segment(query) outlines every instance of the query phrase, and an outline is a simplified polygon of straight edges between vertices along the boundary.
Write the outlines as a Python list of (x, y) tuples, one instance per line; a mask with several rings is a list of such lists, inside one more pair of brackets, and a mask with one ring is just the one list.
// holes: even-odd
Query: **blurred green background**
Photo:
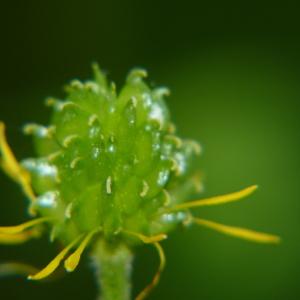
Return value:
[[(149, 82), (170, 86), (172, 94), (167, 101), (181, 136), (200, 140), (204, 151), (199, 163), (205, 175), (203, 197), (234, 191), (256, 182), (261, 188), (252, 196), (243, 202), (199, 210), (198, 215), (231, 225), (238, 225), (282, 235), (283, 243), (278, 246), (264, 246), (233, 239), (203, 228), (177, 229), (164, 244), (167, 257), (167, 266), (159, 286), (151, 295), (150, 299), (203, 299), (208, 300), (231, 299), (295, 300), (300, 298), (300, 243), (298, 230), (300, 225), (299, 180), (300, 116), (299, 57), (300, 43), (298, 7), (267, 2), (221, 1), (208, 2), (198, 1), (132, 1), (40, 1), (28, 0), (2, 3), (0, 24), (1, 44), (0, 119), (7, 123), (9, 140), (19, 159), (32, 155), (31, 141), (21, 134), (22, 124), (29, 121), (48, 123), (49, 112), (43, 105), (43, 100), (49, 95), (63, 97), (62, 86), (75, 77), (87, 80), (91, 74), (90, 62), (97, 61), (120, 87), (128, 70), (135, 66), (144, 66), (150, 73)], [(96, 289), (88, 257), (84, 259), (77, 271), (56, 282), (33, 283), (17, 278), (5, 278), (0, 280), (0, 299), (95, 299)], [(0, 246), (0, 262), (16, 260), (43, 266), (57, 253), (57, 245), (50, 244), (46, 238), (21, 246)], [(18, 188), (1, 173), (0, 178), (1, 193), (0, 220), (3, 225), (15, 224), (25, 220), (26, 202)], [(153, 248), (141, 248), (136, 257), (133, 277), (135, 294), (145, 286), (155, 271), (157, 260)]]

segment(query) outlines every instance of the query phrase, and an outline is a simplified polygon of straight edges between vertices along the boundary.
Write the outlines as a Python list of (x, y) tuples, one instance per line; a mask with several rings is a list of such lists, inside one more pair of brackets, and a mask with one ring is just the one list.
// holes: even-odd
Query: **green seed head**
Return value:
[[(164, 88), (152, 89), (142, 80), (147, 74), (142, 70), (134, 70), (130, 73), (122, 90), (117, 94), (115, 84), (108, 84), (105, 77), (98, 67), (94, 65), (94, 80), (83, 83), (74, 80), (67, 88), (66, 100), (48, 99), (46, 104), (53, 107), (53, 115), (48, 127), (30, 124), (25, 127), (25, 132), (34, 136), (37, 157), (24, 160), (20, 166), (6, 140), (4, 123), (0, 121), (0, 166), (6, 174), (18, 183), (31, 203), (30, 212), (40, 217), (15, 226), (0, 226), (0, 243), (9, 244), (22, 243), (40, 235), (41, 223), (48, 223), (51, 230), (50, 237), (61, 241), (65, 247), (47, 266), (27, 278), (34, 280), (40, 280), (52, 274), (63, 261), (65, 269), (70, 273), (75, 270), (86, 247), (94, 240), (93, 252), (96, 266), (100, 266), (99, 281), (102, 288), (102, 298), (106, 300), (128, 300), (130, 296), (130, 284), (131, 246), (139, 242), (154, 245), (160, 259), (158, 270), (150, 283), (138, 295), (136, 300), (143, 300), (158, 283), (165, 264), (165, 257), (163, 249), (159, 242), (167, 237), (167, 233), (178, 224), (197, 224), (231, 236), (261, 243), (278, 243), (281, 239), (277, 236), (222, 224), (193, 216), (190, 210), (196, 207), (213, 206), (237, 201), (248, 196), (256, 190), (257, 186), (253, 185), (233, 193), (202, 199), (188, 201), (189, 195), (199, 191), (200, 183), (198, 173), (194, 169), (196, 155), (200, 153), (200, 147), (196, 142), (180, 139), (175, 132), (175, 126), (171, 123), (169, 113), (163, 98), (169, 92)], [(17, 273), (24, 272), (24, 265), (13, 264), (10, 268)], [(32, 273), (30, 266), (26, 273)]]
[(200, 153), (200, 147), (196, 142), (180, 139), (176, 134), (174, 126), (171, 122), (164, 98), (169, 92), (164, 88), (151, 89), (144, 81), (147, 72), (137, 69), (130, 72), (125, 85), (117, 95), (114, 83), (109, 84), (98, 67), (94, 65), (94, 79), (85, 83), (75, 80), (68, 86), (66, 100), (48, 99), (46, 103), (54, 109), (50, 124), (46, 127), (30, 124), (25, 127), (25, 132), (33, 134), (37, 153), (37, 157), (24, 160), (21, 165), (30, 173), (34, 190), (38, 196), (31, 209), (44, 217), (53, 217), (51, 237), (69, 242), (82, 233), (100, 228), (106, 241), (119, 239), (129, 244), (133, 240), (122, 232), (127, 231), (136, 232), (149, 236), (167, 232), (186, 217), (185, 212), (167, 212), (166, 208), (171, 207), (187, 200), (189, 195), (196, 192), (199, 186), (194, 179), (197, 174), (193, 168), (196, 155)]

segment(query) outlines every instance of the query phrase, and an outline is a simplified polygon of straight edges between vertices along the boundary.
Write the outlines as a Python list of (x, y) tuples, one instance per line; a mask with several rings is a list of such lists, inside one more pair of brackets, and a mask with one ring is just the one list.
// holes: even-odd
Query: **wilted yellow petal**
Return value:
[(31, 186), (31, 180), (30, 175), (25, 169), (21, 167), (14, 155), (6, 139), (5, 134), (5, 126), (3, 122), (0, 122), (0, 151), (2, 155), (1, 161), (0, 165), (7, 175), (20, 184), (26, 196), (32, 201), (36, 200), (34, 193)]
[(167, 235), (165, 234), (160, 234), (153, 236), (146, 236), (142, 234), (130, 231), (124, 230), (123, 232), (136, 237), (146, 244), (158, 242), (163, 240), (167, 238)]
[(38, 271), (35, 267), (27, 264), (16, 262), (8, 262), (10, 263), (6, 263), (0, 264), (0, 277), (13, 276), (17, 275), (22, 276), (28, 276), (28, 274), (33, 273)]
[(0, 235), (1, 233), (6, 234), (16, 234), (20, 233), (29, 228), (42, 223), (47, 222), (53, 218), (46, 217), (42, 217), (20, 224), (21, 225), (11, 226), (4, 226), (0, 227)]
[(237, 201), (249, 195), (254, 192), (257, 188), (257, 184), (252, 186), (248, 187), (240, 191), (224, 195), (217, 196), (209, 198), (192, 201), (176, 205), (167, 209), (169, 211), (175, 211), (182, 210), (195, 207), (210, 206), (218, 205), (227, 203)]
[(0, 244), (12, 245), (19, 244), (23, 243), (33, 238), (35, 238), (39, 236), (40, 234), (40, 232), (36, 230), (29, 230), (31, 231), (27, 231), (15, 234), (10, 234), (0, 233)]
[(80, 260), (82, 254), (84, 250), (85, 249), (92, 238), (98, 231), (99, 233), (99, 229), (97, 229), (92, 231), (83, 239), (83, 240), (80, 245), (75, 252), (70, 255), (65, 261), (64, 265), (66, 270), (69, 272), (70, 272), (74, 271), (78, 264)]
[(70, 250), (78, 243), (83, 236), (84, 235), (82, 235), (77, 238), (59, 253), (47, 266), (40, 271), (34, 275), (32, 275), (28, 276), (28, 279), (31, 280), (40, 280), (45, 278), (52, 274), (57, 268), (61, 262), (65, 257)]
[(136, 298), (136, 300), (142, 300), (146, 298), (151, 291), (158, 283), (160, 279), (161, 274), (165, 266), (166, 261), (163, 249), (159, 243), (158, 242), (167, 238), (167, 234), (160, 234), (153, 236), (149, 237), (139, 233), (128, 231), (124, 231), (124, 233), (131, 235), (139, 239), (143, 242), (147, 244), (153, 244), (157, 251), (159, 256), (160, 262), (159, 267), (150, 284), (146, 286), (146, 287)]
[(225, 234), (243, 239), (255, 242), (262, 243), (274, 243), (276, 244), (280, 242), (280, 237), (274, 235), (258, 232), (252, 230), (236, 227), (229, 226), (218, 223), (200, 218), (193, 218), (193, 222), (199, 225), (204, 226)]
[(164, 269), (166, 262), (165, 254), (164, 253), (163, 249), (159, 243), (157, 242), (153, 243), (157, 251), (159, 256), (160, 262), (158, 269), (152, 280), (150, 284), (146, 286), (146, 287), (136, 298), (136, 300), (142, 300), (146, 298), (153, 289), (159, 282), (161, 274)]

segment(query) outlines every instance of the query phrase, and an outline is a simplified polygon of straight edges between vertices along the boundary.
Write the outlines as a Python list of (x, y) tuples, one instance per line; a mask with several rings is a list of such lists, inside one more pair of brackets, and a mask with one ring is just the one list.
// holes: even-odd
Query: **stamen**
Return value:
[(24, 243), (33, 238), (36, 238), (40, 236), (40, 231), (34, 230), (30, 230), (32, 231), (27, 231), (16, 234), (8, 234), (0, 233), (0, 244), (11, 245), (20, 244)]
[(125, 233), (131, 235), (138, 238), (139, 239), (146, 244), (154, 243), (159, 242), (167, 238), (167, 235), (165, 234), (160, 234), (153, 236), (149, 237), (142, 234), (130, 231), (124, 230), (122, 231)]
[(39, 224), (41, 223), (48, 222), (48, 221), (53, 219), (54, 218), (46, 217), (41, 217), (43, 218), (38, 218), (24, 223), (19, 225), (13, 226), (4, 226), (0, 227), (0, 235), (1, 233), (6, 234), (10, 234), (12, 235), (20, 233), (29, 228)]
[(2, 169), (6, 172), (6, 174), (21, 185), (23, 190), (25, 194), (31, 201), (35, 201), (36, 198), (32, 189), (31, 184), (31, 179), (29, 173), (24, 169), (20, 165), (16, 159), (6, 139), (5, 134), (5, 126), (3, 122), (0, 122), (0, 151), (2, 154), (1, 165)]
[(209, 198), (197, 200), (189, 202), (176, 205), (173, 207), (167, 208), (167, 212), (174, 211), (175, 211), (187, 209), (195, 207), (210, 206), (218, 205), (227, 203), (237, 201), (243, 198), (244, 198), (254, 192), (258, 187), (257, 185), (253, 185), (253, 186), (248, 187), (240, 191), (224, 195)]
[(34, 275), (32, 275), (28, 276), (28, 279), (31, 280), (40, 280), (52, 274), (57, 268), (61, 262), (72, 248), (78, 243), (83, 236), (84, 235), (81, 235), (72, 242), (57, 255), (47, 266), (40, 271)]
[(162, 271), (163, 272), (166, 262), (165, 254), (164, 253), (163, 249), (159, 243), (157, 242), (153, 243), (157, 251), (159, 256), (160, 262), (158, 269), (152, 280), (150, 284), (146, 286), (146, 288), (139, 293), (139, 294), (136, 298), (136, 300), (142, 300), (146, 298), (149, 294), (155, 287), (159, 282)]
[(280, 241), (280, 237), (277, 236), (264, 233), (257, 232), (252, 230), (242, 228), (229, 226), (221, 224), (200, 218), (192, 218), (192, 222), (193, 222), (199, 225), (204, 226), (225, 234), (243, 239), (255, 242), (262, 243), (269, 243), (278, 244)]
[(87, 235), (81, 243), (80, 245), (75, 252), (70, 255), (65, 261), (64, 265), (66, 270), (69, 272), (70, 272), (74, 271), (77, 266), (78, 265), (82, 254), (85, 249), (90, 241), (97, 232), (99, 232), (99, 229), (97, 229), (92, 231), (88, 234)]

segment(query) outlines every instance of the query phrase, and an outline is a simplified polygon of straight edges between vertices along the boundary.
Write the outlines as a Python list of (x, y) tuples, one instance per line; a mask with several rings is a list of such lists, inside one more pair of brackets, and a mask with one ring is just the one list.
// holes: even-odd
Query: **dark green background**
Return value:
[[(49, 95), (63, 97), (62, 86), (75, 77), (86, 79), (91, 75), (90, 63), (97, 60), (120, 87), (128, 70), (135, 66), (144, 66), (150, 73), (150, 82), (169, 86), (172, 92), (168, 104), (181, 135), (199, 140), (204, 150), (200, 163), (205, 175), (205, 196), (231, 192), (254, 183), (261, 185), (257, 193), (241, 203), (199, 210), (199, 215), (228, 224), (244, 226), (282, 235), (283, 243), (278, 246), (264, 246), (233, 239), (199, 227), (193, 227), (188, 230), (178, 229), (164, 242), (168, 263), (159, 286), (149, 299), (160, 299), (251, 300), (256, 299), (273, 300), (282, 299), (295, 300), (300, 298), (300, 243), (299, 239), (300, 215), (299, 189), (300, 73), (300, 37), (298, 28), (299, 8), (287, 2), (277, 5), (273, 2), (178, 1), (28, 1), (1, 2), (0, 49), (1, 53), (0, 118), (7, 123), (9, 139), (19, 159), (32, 155), (31, 141), (20, 133), (22, 125), (29, 120), (47, 124), (49, 112), (43, 105), (43, 100)], [(6, 278), (0, 280), (0, 299), (95, 299), (96, 289), (86, 256), (76, 272), (59, 281), (42, 283), (29, 283), (21, 279)], [(57, 253), (58, 247), (44, 239), (18, 247), (4, 245), (0, 249), (1, 262), (16, 260), (43, 266)], [(26, 219), (26, 204), (19, 189), (1, 173), (0, 178), (1, 193), (0, 216), (1, 224), (6, 225), (18, 223)], [(134, 294), (144, 287), (155, 271), (156, 257), (151, 247), (142, 249), (137, 253), (134, 272)]]

